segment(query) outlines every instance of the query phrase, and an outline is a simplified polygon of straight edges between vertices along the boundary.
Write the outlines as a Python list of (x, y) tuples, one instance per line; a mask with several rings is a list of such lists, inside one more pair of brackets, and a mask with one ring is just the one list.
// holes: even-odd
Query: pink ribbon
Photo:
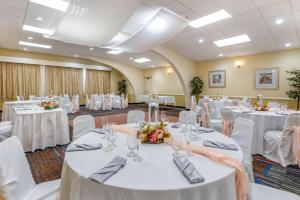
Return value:
[(223, 131), (224, 135), (227, 135), (225, 136), (231, 137), (232, 124), (231, 120), (224, 120), (223, 123)]
[(202, 127), (208, 128), (208, 124), (209, 120), (208, 114), (209, 110), (208, 112), (209, 107), (208, 109), (208, 104), (209, 103), (205, 102), (203, 103), (204, 107), (203, 106), (204, 112), (203, 110), (204, 116), (202, 118)]
[(298, 164), (300, 168), (300, 127), (293, 126), (292, 131), (293, 129), (293, 153), (298, 163)]

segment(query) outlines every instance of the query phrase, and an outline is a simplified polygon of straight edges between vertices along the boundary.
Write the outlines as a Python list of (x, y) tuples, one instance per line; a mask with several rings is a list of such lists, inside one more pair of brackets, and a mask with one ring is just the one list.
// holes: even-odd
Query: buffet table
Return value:
[(47, 147), (52, 147), (57, 145), (61, 145), (69, 143), (69, 131), (68, 118), (66, 112), (62, 109), (56, 108), (58, 109), (48, 110), (37, 109), (27, 110), (15, 110), (13, 118), (13, 126), (12, 135), (17, 136), (20, 140), (22, 144), (23, 148), (25, 152), (29, 151), (33, 151), (37, 149), (43, 149)]
[(30, 106), (38, 104), (41, 101), (35, 100), (30, 100), (32, 101), (25, 100), (27, 101), (16, 101), (6, 102), (3, 104), (2, 117), (2, 121), (12, 121), (13, 119), (14, 107), (19, 106)]
[[(133, 200), (216, 200), (225, 199), (236, 200), (235, 179), (235, 169), (217, 163), (205, 157), (198, 155), (189, 158), (196, 168), (205, 179), (203, 183), (190, 184), (182, 174), (173, 162), (172, 147), (166, 144), (143, 144), (140, 148), (140, 153), (143, 158), (143, 162), (136, 162), (126, 156), (128, 149), (126, 143), (127, 135), (121, 133), (117, 133), (116, 143), (117, 147), (112, 152), (104, 152), (102, 149), (98, 150), (66, 152), (62, 173), (61, 186), (61, 200), (99, 200), (125, 200), (123, 199)], [(89, 177), (95, 172), (112, 160), (116, 156), (120, 156), (127, 159), (126, 164), (119, 172), (102, 184), (92, 181)], [(202, 139), (214, 140), (236, 144), (239, 147), (237, 151), (214, 149), (216, 151), (220, 151), (240, 161), (243, 159), (242, 152), (239, 146), (231, 139), (217, 132), (199, 134)], [(104, 147), (106, 143), (103, 139), (103, 135), (91, 132), (74, 141), (75, 144), (89, 144), (102, 143)], [(178, 129), (170, 128), (169, 124), (169, 131), (174, 135), (182, 134)], [(202, 145), (201, 141), (192, 143)], [(186, 153), (181, 151), (182, 154)]]

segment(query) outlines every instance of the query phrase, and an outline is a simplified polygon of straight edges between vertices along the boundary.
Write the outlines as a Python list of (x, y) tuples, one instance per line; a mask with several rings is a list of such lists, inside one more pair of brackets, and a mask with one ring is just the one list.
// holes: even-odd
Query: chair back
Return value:
[(190, 110), (196, 112), (197, 106), (197, 102), (195, 96), (191, 96), (191, 105)]
[(31, 101), (35, 100), (35, 96), (33, 95), (29, 95), (29, 100)]
[(79, 111), (79, 95), (76, 95), (72, 97), (72, 103), (73, 109), (73, 113), (75, 113)]
[(178, 123), (196, 124), (197, 122), (197, 117), (196, 112), (192, 111), (186, 111), (184, 110), (179, 113)]
[(103, 100), (103, 110), (109, 110), (111, 107), (111, 96), (109, 94), (105, 94), (107, 95), (104, 95)]
[(73, 140), (74, 140), (88, 133), (93, 129), (95, 128), (95, 124), (94, 119), (92, 116), (88, 115), (83, 115), (75, 118), (73, 122)]
[(249, 162), (251, 162), (252, 158), (252, 139), (253, 135), (254, 123), (252, 120), (240, 117), (236, 119), (234, 123), (234, 127), (231, 136), (232, 139), (239, 144), (242, 149), (244, 156), (244, 161)]
[(17, 97), (17, 101), (23, 101), (24, 99), (24, 97), (22, 96), (17, 96), (16, 99)]
[(232, 132), (233, 115), (233, 111), (231, 109), (227, 109), (223, 108), (221, 110), (221, 114), (223, 122), (223, 132), (225, 135), (230, 137)]
[(232, 101), (232, 106), (239, 106), (240, 104), (240, 100), (236, 99), (235, 99), (233, 100)]
[(288, 117), (285, 124), (282, 137), (279, 146), (278, 150), (278, 154), (280, 161), (283, 166), (286, 166), (290, 164), (300, 164), (300, 133), (297, 133), (295, 129), (296, 127), (300, 127), (300, 113), (290, 113)]
[(144, 111), (136, 110), (132, 110), (128, 112), (127, 119), (127, 123), (134, 123), (138, 121), (145, 121), (145, 113)]
[(29, 165), (25, 156), (24, 151), (20, 142), (17, 137), (14, 136), (7, 139), (0, 143), (0, 189), (2, 190), (4, 199), (7, 200), (12, 200), (23, 199), (25, 195), (35, 188), (35, 183), (32, 176)]

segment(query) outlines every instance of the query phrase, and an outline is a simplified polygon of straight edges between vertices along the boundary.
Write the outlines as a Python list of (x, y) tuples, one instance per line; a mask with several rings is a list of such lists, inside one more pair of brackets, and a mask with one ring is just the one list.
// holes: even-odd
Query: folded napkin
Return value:
[(179, 128), (180, 126), (180, 124), (174, 123), (176, 124), (172, 124), (171, 127), (172, 128)]
[(106, 134), (105, 130), (104, 132), (103, 129), (99, 128), (93, 128), (92, 131), (93, 132), (101, 134)]
[(173, 159), (176, 165), (185, 177), (191, 184), (203, 182), (205, 180), (196, 169), (194, 165), (184, 156), (175, 156), (174, 159)]
[(193, 131), (200, 133), (204, 133), (215, 132), (215, 130), (211, 128), (208, 128), (200, 127), (196, 129)]
[(230, 144), (217, 141), (204, 140), (203, 142), (203, 146), (209, 147), (222, 149), (229, 150), (233, 150), (237, 151), (238, 149), (236, 145), (234, 144)]
[(90, 178), (91, 179), (97, 182), (102, 183), (103, 183), (112, 176), (117, 173), (120, 169), (124, 167), (126, 163), (126, 158), (121, 157), (117, 156), (116, 157), (103, 168), (102, 168), (96, 172), (91, 175)]
[(32, 107), (24, 106), (15, 106), (14, 109), (15, 111), (22, 110), (32, 110)]
[(94, 150), (100, 149), (102, 148), (102, 144), (100, 143), (98, 144), (72, 144), (68, 147), (67, 152), (79, 151)]
[(287, 115), (285, 116), (289, 115), (287, 112), (276, 112), (276, 114), (281, 115)]

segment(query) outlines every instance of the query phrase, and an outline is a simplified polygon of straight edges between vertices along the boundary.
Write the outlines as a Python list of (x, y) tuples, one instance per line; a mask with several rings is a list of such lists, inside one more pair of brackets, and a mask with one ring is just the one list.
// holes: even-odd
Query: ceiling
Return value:
[[(142, 6), (145, 10), (162, 6), (182, 16), (192, 20), (219, 10), (224, 9), (232, 15), (232, 17), (197, 29), (188, 26), (171, 39), (164, 43), (164, 46), (173, 49), (190, 58), (197, 61), (218, 59), (220, 54), (229, 57), (282, 50), (290, 48), (298, 48), (300, 45), (300, 0), (135, 0), (142, 2)], [(107, 54), (107, 49), (102, 49), (97, 47), (92, 50), (87, 46), (77, 45), (44, 38), (41, 34), (37, 34), (21, 30), (24, 23), (31, 23), (31, 25), (49, 28), (60, 13), (47, 7), (34, 9), (34, 12), (26, 13), (29, 4), (29, 0), (0, 0), (0, 47), (3, 48), (23, 50), (24, 46), (21, 46), (17, 43), (21, 40), (30, 42), (29, 36), (33, 38), (32, 42), (47, 44), (53, 45), (51, 49), (44, 49), (28, 47), (28, 51), (54, 54), (59, 55), (72, 56), (79, 55), (79, 57), (90, 56), (95, 56), (107, 58), (120, 62), (142, 68), (146, 68), (154, 66), (168, 66), (168, 62), (154, 52), (150, 51), (144, 53), (134, 54), (124, 53), (116, 55)], [(246, 34), (251, 38), (251, 42), (219, 48), (212, 41), (231, 37), (242, 34)], [(130, 58), (139, 58), (146, 57), (152, 60), (150, 62), (139, 64), (133, 62)], [(274, 22), (281, 17), (283, 24), (278, 25)], [(42, 17), (44, 21), (36, 21), (36, 16)], [(201, 38), (205, 41), (201, 44), (197, 41)], [(285, 46), (286, 43), (291, 43), (290, 47)]]

